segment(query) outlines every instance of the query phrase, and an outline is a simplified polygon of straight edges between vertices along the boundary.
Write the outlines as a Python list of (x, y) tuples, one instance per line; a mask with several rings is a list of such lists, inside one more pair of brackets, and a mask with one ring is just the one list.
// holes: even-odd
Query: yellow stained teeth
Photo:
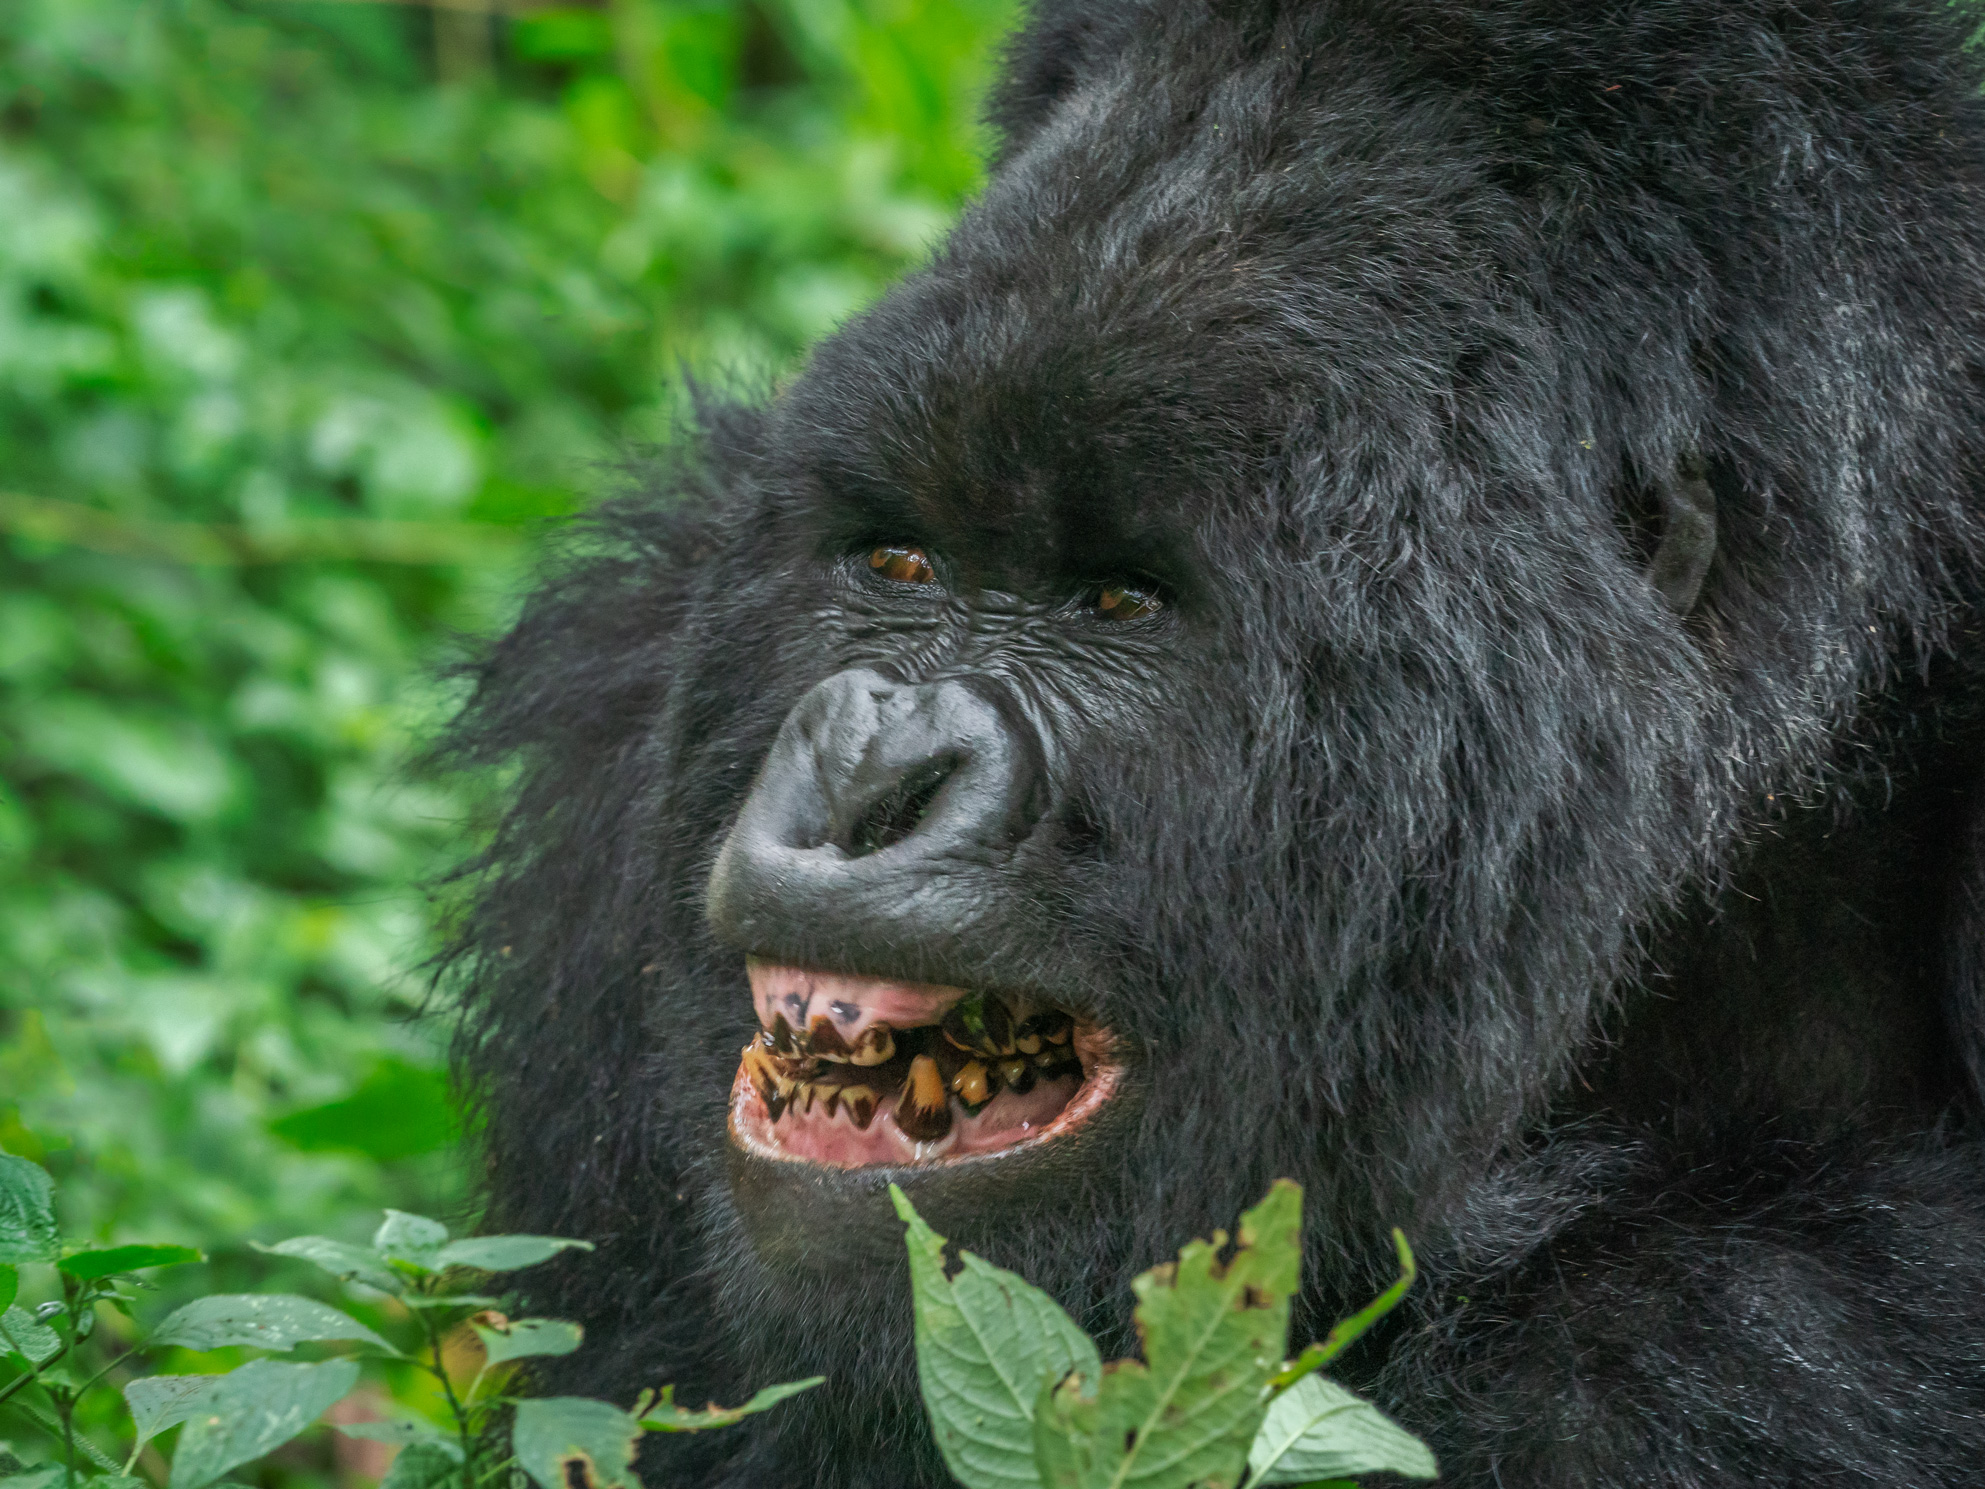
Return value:
[(935, 1061), (929, 1055), (920, 1055), (913, 1059), (895, 1113), (895, 1119), (906, 1135), (917, 1141), (935, 1141), (949, 1133), (952, 1121), (950, 1109), (942, 1078)]
[(988, 1074), (985, 1066), (976, 1060), (964, 1065), (951, 1079), (951, 1089), (969, 1106), (982, 1106), (990, 1097)]
[(893, 1032), (889, 1025), (877, 1023), (866, 1030), (857, 1042), (850, 1058), (855, 1066), (869, 1067), (881, 1064), (894, 1057), (896, 1048)]

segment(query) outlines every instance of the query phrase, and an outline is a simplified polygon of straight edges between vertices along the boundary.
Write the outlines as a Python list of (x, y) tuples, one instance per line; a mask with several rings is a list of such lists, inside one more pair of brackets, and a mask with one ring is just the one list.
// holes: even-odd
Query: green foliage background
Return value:
[(916, 260), (978, 177), (977, 100), (1010, 0), (633, 0), (496, 15), (340, 0), (10, 0), (0, 6), (0, 1145), (55, 1172), (71, 1234), (220, 1244), (308, 1229), (356, 1235), (382, 1202), (432, 1213), (463, 1202), (433, 1021), (417, 1022), (432, 917), (421, 886), (474, 842), (478, 783), (415, 780), (405, 766), (448, 700), (435, 672), (468, 636), (500, 627), (518, 592), (541, 521), (580, 508), (606, 482), (602, 462), (667, 437), (684, 370), (761, 385), (790, 371), (802, 348)]

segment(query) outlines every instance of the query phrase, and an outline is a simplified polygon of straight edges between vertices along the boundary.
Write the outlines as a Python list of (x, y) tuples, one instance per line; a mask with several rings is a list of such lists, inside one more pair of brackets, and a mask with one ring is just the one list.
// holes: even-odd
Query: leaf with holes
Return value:
[(1100, 1354), (1090, 1339), (1047, 1293), (963, 1250), (954, 1276), (945, 1275), (945, 1238), (932, 1231), (899, 1188), (891, 1187), (892, 1200), (906, 1227), (914, 1307), (919, 1384), (939, 1447), (951, 1472), (968, 1489), (1033, 1489), (1040, 1484), (1034, 1449), (1034, 1412), (1044, 1386), (1075, 1371), (1094, 1380), (1101, 1372)]
[(634, 1417), (603, 1401), (569, 1397), (525, 1399), (516, 1406), (511, 1445), (517, 1464), (544, 1489), (604, 1489), (608, 1486), (640, 1489), (630, 1469), (642, 1427)]
[(358, 1364), (347, 1359), (300, 1365), (259, 1358), (221, 1377), (211, 1393), (202, 1396), (199, 1409), (187, 1418), (169, 1476), (168, 1489), (201, 1489), (237, 1466), (260, 1457), (296, 1437), (357, 1384)]
[(1251, 1443), (1265, 1415), (1270, 1378), (1280, 1369), (1286, 1342), (1289, 1301), (1297, 1286), (1300, 1260), (1301, 1189), (1281, 1179), (1262, 1202), (1240, 1218), (1238, 1245), (1224, 1264), (1225, 1233), (1185, 1246), (1177, 1262), (1148, 1271), (1131, 1284), (1139, 1300), (1134, 1316), (1146, 1357), (1115, 1362), (1095, 1375), (1076, 1373), (1043, 1389), (1035, 1415), (1034, 1440), (1041, 1481), (1049, 1489), (1232, 1489), (1242, 1475)]
[(0, 1152), (0, 1263), (12, 1264), (54, 1261), (59, 1254), (60, 1246), (52, 1201), (53, 1183), (44, 1169), (26, 1159)]
[(717, 1407), (714, 1403), (700, 1411), (674, 1406), (672, 1386), (662, 1388), (648, 1404), (637, 1407), (641, 1425), (645, 1430), (665, 1432), (692, 1432), (730, 1426), (746, 1416), (762, 1412), (779, 1403), (823, 1383), (825, 1376), (764, 1387), (742, 1405), (734, 1408)]
[(1417, 1479), (1437, 1478), (1438, 1470), (1433, 1454), (1421, 1441), (1395, 1424), (1375, 1407), (1331, 1381), (1310, 1374), (1272, 1401), (1249, 1455), (1250, 1485), (1299, 1484), (1356, 1474), (1386, 1472)]
[(560, 1356), (572, 1353), (581, 1343), (583, 1332), (579, 1325), (565, 1320), (525, 1318), (494, 1326), (472, 1320), (471, 1327), (484, 1346), (487, 1363), (492, 1366), (519, 1358)]
[(219, 1295), (204, 1297), (183, 1306), (164, 1320), (148, 1341), (151, 1346), (174, 1345), (199, 1352), (232, 1346), (248, 1346), (270, 1350), (286, 1350), (305, 1342), (357, 1341), (390, 1353), (397, 1353), (383, 1337), (336, 1308), (297, 1295)]

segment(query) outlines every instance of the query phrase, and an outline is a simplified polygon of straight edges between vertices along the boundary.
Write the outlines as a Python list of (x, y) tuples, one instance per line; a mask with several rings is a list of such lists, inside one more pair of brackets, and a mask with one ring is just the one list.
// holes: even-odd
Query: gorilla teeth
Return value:
[(888, 1110), (905, 1137), (920, 1145), (940, 1143), (954, 1131), (958, 1118), (977, 1118), (1002, 1092), (1025, 1098), (1040, 1082), (1083, 1077), (1083, 1068), (1072, 1047), (1073, 1017), (1057, 1010), (1018, 1011), (997, 996), (973, 995), (950, 1007), (941, 1022), (898, 1028), (883, 1019), (862, 1025), (859, 1007), (837, 1016), (815, 1015), (799, 1030), (779, 1011), (743, 1051), (744, 1072), (774, 1124), (787, 1115), (829, 1121), (842, 1116), (856, 1129), (867, 1132), (879, 1111)]
[(969, 1061), (950, 1080), (950, 1088), (967, 1108), (969, 1112), (974, 1112), (990, 1100), (993, 1093), (986, 1066), (978, 1061)]
[(929, 1055), (919, 1055), (912, 1060), (903, 1091), (894, 1113), (895, 1120), (906, 1135), (919, 1142), (933, 1142), (945, 1136), (951, 1128), (952, 1119), (948, 1098), (936, 1062)]

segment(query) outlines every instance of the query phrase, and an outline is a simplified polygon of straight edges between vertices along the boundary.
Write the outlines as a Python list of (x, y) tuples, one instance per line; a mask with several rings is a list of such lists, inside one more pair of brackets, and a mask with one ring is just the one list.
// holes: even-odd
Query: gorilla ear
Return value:
[(1687, 456), (1656, 492), (1659, 507), (1660, 537), (1647, 566), (1648, 579), (1675, 615), (1687, 615), (1695, 606), (1716, 551), (1716, 499), (1701, 459)]

